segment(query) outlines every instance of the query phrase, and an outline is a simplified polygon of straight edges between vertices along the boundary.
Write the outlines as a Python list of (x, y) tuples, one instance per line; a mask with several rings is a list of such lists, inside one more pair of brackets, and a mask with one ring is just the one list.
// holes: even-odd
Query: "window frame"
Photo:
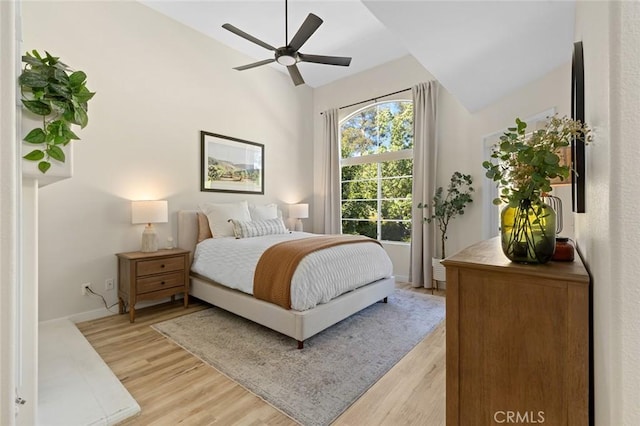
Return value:
[[(382, 222), (404, 222), (404, 220), (395, 220), (393, 219), (385, 220), (381, 217), (382, 201), (388, 199), (382, 197), (382, 186), (380, 182), (385, 179), (394, 179), (406, 177), (408, 176), (381, 177), (381, 171), (382, 163), (407, 159), (413, 160), (413, 147), (397, 151), (390, 151), (374, 154), (361, 155), (343, 158), (342, 155), (342, 128), (343, 124), (355, 115), (367, 109), (390, 103), (408, 102), (413, 105), (413, 99), (400, 98), (396, 99), (390, 99), (376, 102), (350, 112), (343, 118), (339, 122), (339, 144), (340, 186), (345, 182), (342, 178), (342, 167), (349, 166), (367, 164), (375, 164), (377, 167), (377, 175), (375, 179), (377, 186), (377, 196), (375, 200), (377, 204), (376, 235), (376, 239), (381, 242), (392, 244), (410, 245), (410, 241), (382, 240)], [(359, 221), (364, 219), (345, 218), (341, 216), (341, 232), (342, 230), (342, 221), (346, 220)], [(342, 205), (344, 201), (341, 189), (340, 202), (342, 213)], [(413, 174), (407, 177), (413, 178)], [(412, 195), (410, 192), (409, 196), (410, 200)]]

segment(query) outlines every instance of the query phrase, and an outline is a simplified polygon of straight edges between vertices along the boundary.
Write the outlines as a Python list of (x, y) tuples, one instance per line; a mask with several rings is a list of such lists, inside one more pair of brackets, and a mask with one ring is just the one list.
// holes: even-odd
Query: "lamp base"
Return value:
[(141, 251), (146, 253), (151, 252), (156, 252), (158, 249), (158, 239), (157, 234), (155, 230), (152, 225), (153, 224), (148, 224), (145, 228), (142, 235)]
[(301, 220), (300, 219), (297, 219), (296, 223), (295, 221), (295, 231), (299, 232), (303, 232), (303, 224)]

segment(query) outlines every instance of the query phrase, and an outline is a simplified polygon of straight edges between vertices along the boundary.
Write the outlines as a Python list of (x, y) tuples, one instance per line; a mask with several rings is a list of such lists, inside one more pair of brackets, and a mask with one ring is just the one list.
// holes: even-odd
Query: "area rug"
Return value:
[(354, 402), (444, 319), (444, 298), (398, 289), (388, 299), (388, 303), (377, 303), (306, 340), (304, 349), (298, 350), (295, 340), (218, 308), (211, 308), (154, 325), (154, 328), (244, 387), (305, 426), (328, 425)]

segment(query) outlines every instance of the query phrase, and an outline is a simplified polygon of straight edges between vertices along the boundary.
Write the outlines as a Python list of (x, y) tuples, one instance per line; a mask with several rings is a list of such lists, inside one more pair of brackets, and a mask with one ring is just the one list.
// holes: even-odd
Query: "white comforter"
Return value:
[[(292, 309), (301, 311), (312, 308), (318, 304), (327, 302), (343, 293), (392, 275), (392, 264), (384, 249), (377, 244), (356, 243), (341, 245), (311, 253), (302, 260), (292, 278), (291, 293)], [(272, 245), (286, 240), (310, 237), (314, 234), (299, 232), (240, 239), (228, 238), (207, 239), (197, 245), (191, 270), (218, 283), (249, 294), (253, 293), (253, 277), (258, 260), (264, 251)]]

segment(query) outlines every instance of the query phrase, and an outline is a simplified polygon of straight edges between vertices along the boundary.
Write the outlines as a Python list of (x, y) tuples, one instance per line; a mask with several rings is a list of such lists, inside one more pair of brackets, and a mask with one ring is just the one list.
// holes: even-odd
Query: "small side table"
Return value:
[(125, 314), (125, 301), (128, 305), (131, 324), (135, 321), (135, 304), (139, 301), (163, 298), (171, 296), (171, 300), (175, 302), (175, 294), (184, 293), (184, 307), (188, 308), (189, 274), (189, 251), (182, 249), (162, 249), (152, 253), (134, 252), (118, 253), (118, 286), (119, 314)]

